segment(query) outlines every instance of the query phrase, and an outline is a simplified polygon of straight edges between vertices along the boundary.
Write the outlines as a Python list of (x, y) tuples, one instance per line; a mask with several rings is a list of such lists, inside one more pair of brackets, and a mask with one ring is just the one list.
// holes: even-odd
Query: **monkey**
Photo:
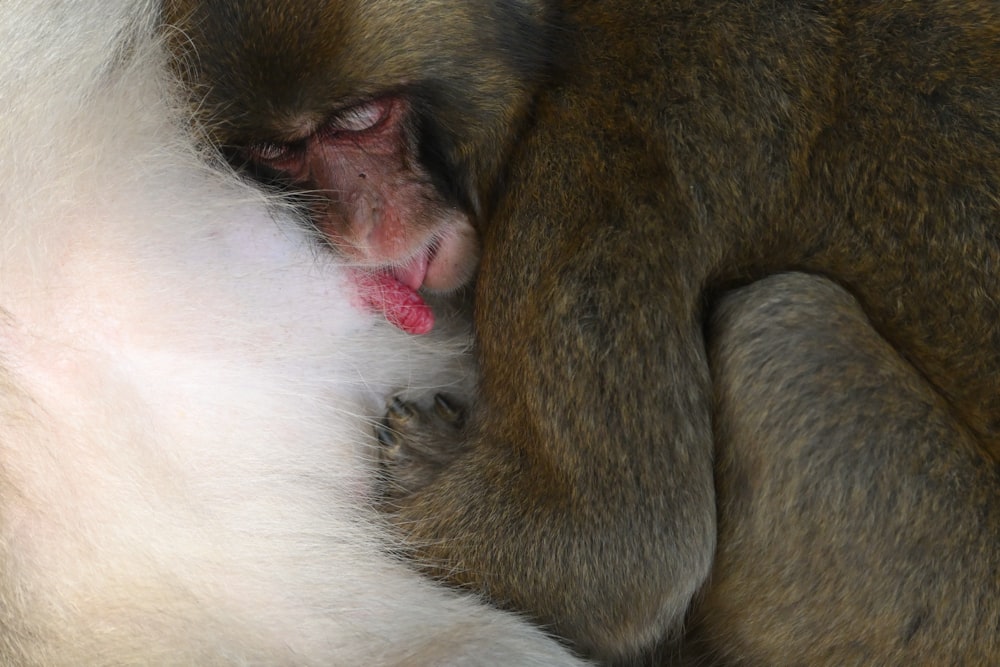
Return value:
[[(178, 36), (172, 47), (196, 105), (217, 120), (210, 138), (281, 187), (299, 188), (318, 197), (312, 214), (332, 245), (351, 258), (389, 273), (404, 288), (453, 289), (472, 278), (478, 391), (467, 411), (391, 408), (382, 432), (390, 472), (389, 516), (430, 574), (484, 594), (501, 606), (522, 610), (598, 660), (625, 660), (680, 635), (699, 595), (710, 601), (720, 518), (739, 479), (716, 471), (716, 396), (704, 327), (717, 295), (786, 270), (825, 276), (851, 293), (875, 332), (923, 380), (961, 433), (940, 446), (959, 452), (971, 446), (986, 465), (998, 459), (1000, 340), (997, 219), (1000, 169), (1000, 9), (990, 2), (692, 2), (538, 0), (426, 2), (169, 0), (165, 17)], [(937, 590), (982, 601), (949, 627), (990, 628), (999, 602), (978, 592), (996, 589), (996, 530), (951, 542), (945, 522), (922, 514), (928, 532), (954, 548), (975, 546), (981, 567), (958, 571)], [(972, 639), (914, 611), (878, 617), (886, 632), (905, 635), (914, 624), (963, 655), (974, 653)], [(908, 440), (942, 434), (893, 420), (891, 404), (886, 415), (904, 461), (917, 467), (922, 449)], [(995, 477), (955, 472), (976, 486), (968, 491), (995, 517)], [(871, 470), (875, 455), (850, 445), (858, 429), (833, 442), (858, 456), (843, 475)], [(894, 582), (906, 603), (920, 601), (919, 582), (901, 572)], [(803, 410), (823, 412), (831, 396), (785, 397)], [(850, 522), (824, 536), (836, 544), (850, 544)], [(871, 541), (888, 554), (895, 546), (866, 525)], [(873, 580), (863, 599), (844, 603), (846, 615), (880, 589)], [(797, 604), (768, 609), (794, 623)], [(790, 498), (777, 493), (770, 508), (778, 515)], [(924, 482), (894, 479), (905, 490)], [(769, 405), (749, 396), (748, 409)]]
[(295, 206), (238, 176), (204, 145), (167, 59), (158, 3), (145, 0), (64, 3), (58, 0), (11, 0), (0, 5), (0, 95), (4, 109), (0, 132), (5, 167), (0, 199), (0, 664), (24, 666), (135, 665), (380, 665), (584, 665), (565, 648), (527, 621), (426, 579), (400, 558), (401, 548), (374, 507), (377, 474), (371, 425), (391, 394), (447, 387), (463, 396), (469, 347), (461, 323), (441, 322), (427, 338), (408, 335), (382, 317), (380, 296), (365, 293), (382, 279), (332, 254)]
[(725, 295), (712, 309), (706, 335), (715, 396), (716, 470), (719, 509), (718, 545), (710, 579), (689, 612), (684, 639), (642, 664), (701, 665), (816, 665), (993, 665), (1000, 650), (1000, 576), (1000, 468), (937, 391), (872, 326), (858, 302), (843, 288), (817, 275), (776, 275)]

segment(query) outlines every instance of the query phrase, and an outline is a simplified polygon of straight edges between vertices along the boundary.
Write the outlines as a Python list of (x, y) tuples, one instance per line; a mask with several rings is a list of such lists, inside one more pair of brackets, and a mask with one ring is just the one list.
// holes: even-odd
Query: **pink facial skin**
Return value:
[(408, 103), (398, 96), (379, 98), (343, 109), (315, 128), (304, 122), (298, 138), (280, 143), (266, 142), (251, 144), (245, 151), (250, 160), (284, 174), (311, 192), (321, 195), (314, 206), (314, 220), (329, 242), (351, 262), (371, 271), (358, 279), (368, 305), (384, 313), (389, 321), (410, 333), (424, 333), (433, 327), (433, 316), (417, 290), (450, 291), (467, 282), (473, 275), (478, 258), (478, 241), (467, 216), (444, 200), (417, 159), (415, 146), (407, 127)]

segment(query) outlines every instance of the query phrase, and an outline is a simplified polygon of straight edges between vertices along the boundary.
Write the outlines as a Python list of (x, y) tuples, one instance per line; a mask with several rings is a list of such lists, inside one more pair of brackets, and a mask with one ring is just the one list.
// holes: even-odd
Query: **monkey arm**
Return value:
[[(443, 436), (468, 439), (463, 446), (440, 442), (431, 451), (458, 451), (457, 458), (437, 471), (430, 482), (397, 499), (394, 518), (418, 550), (419, 559), (436, 575), (482, 590), (501, 605), (528, 611), (559, 634), (606, 659), (627, 655), (657, 640), (675, 628), (710, 568), (715, 542), (715, 511), (712, 464), (711, 395), (697, 303), (683, 300), (692, 290), (670, 286), (656, 259), (632, 251), (641, 238), (608, 230), (603, 221), (616, 214), (597, 206), (560, 225), (578, 225), (574, 233), (548, 235), (550, 212), (533, 207), (544, 198), (527, 198), (497, 218), (518, 222), (491, 226), (484, 238), (486, 251), (477, 290), (476, 321), (481, 378), (480, 393), (464, 431)], [(404, 440), (423, 425), (393, 424)], [(673, 312), (688, 312), (686, 319), (668, 317)], [(543, 275), (530, 267), (547, 267)]]

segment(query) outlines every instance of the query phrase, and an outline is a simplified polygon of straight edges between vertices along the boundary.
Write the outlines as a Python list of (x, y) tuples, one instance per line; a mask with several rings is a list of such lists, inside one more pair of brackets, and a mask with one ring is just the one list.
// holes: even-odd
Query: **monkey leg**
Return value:
[(710, 355), (717, 394), (717, 486), (719, 521), (718, 550), (710, 582), (694, 610), (683, 650), (695, 664), (786, 665), (975, 665), (1000, 664), (1000, 465), (986, 457), (929, 384), (873, 330), (855, 300), (838, 286), (817, 277), (787, 274), (766, 280), (725, 298), (712, 323)]

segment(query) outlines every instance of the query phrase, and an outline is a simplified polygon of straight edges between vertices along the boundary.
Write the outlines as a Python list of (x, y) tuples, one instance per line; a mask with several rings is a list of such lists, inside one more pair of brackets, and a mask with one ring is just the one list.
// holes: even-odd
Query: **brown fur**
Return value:
[[(1000, 453), (1000, 236), (1000, 8), (987, 0), (790, 3), (750, 1), (458, 2), (287, 0), (281, 3), (176, 0), (171, 6), (196, 50), (191, 79), (206, 84), (204, 107), (226, 119), (217, 135), (224, 144), (273, 138), (274, 119), (288, 113), (322, 113), (385, 91), (404, 91), (412, 102), (420, 160), (446, 196), (470, 215), (483, 239), (475, 312), (482, 380), (466, 429), (468, 446), (430, 482), (397, 498), (396, 516), (433, 572), (532, 614), (598, 657), (625, 657), (677, 631), (693, 597), (708, 579), (716, 544), (716, 483), (721, 512), (719, 564), (696, 629), (750, 662), (799, 661), (796, 647), (814, 642), (830, 664), (860, 660), (851, 632), (872, 626), (865, 660), (897, 660), (899, 636), (937, 633), (927, 642), (942, 654), (997, 657), (1000, 647), (983, 639), (997, 628), (996, 563), (996, 460)], [(826, 492), (802, 484), (822, 475), (808, 463), (776, 459), (772, 473), (799, 480), (761, 495), (754, 515), (794, 530), (784, 553), (772, 544), (738, 546), (762, 538), (728, 515), (741, 476), (713, 475), (712, 387), (703, 328), (705, 300), (731, 286), (791, 268), (830, 276), (854, 294), (874, 328), (904, 360), (887, 364), (890, 391), (913, 392), (952, 420), (944, 441), (934, 427), (891, 419), (918, 404), (900, 397), (871, 421), (892, 425), (898, 478), (869, 499), (851, 497), (851, 475), (874, 475), (886, 456), (863, 446), (860, 416), (851, 434), (830, 431), (830, 446), (856, 455)], [(786, 573), (808, 589), (815, 564), (837, 545), (848, 548), (860, 537), (892, 564), (883, 570), (846, 558), (814, 596), (785, 595), (755, 574), (791, 557)], [(824, 410), (843, 387), (853, 393), (860, 361), (846, 358), (849, 374), (813, 388), (801, 410)], [(896, 557), (891, 536), (905, 518), (940, 553)], [(931, 587), (943, 596), (932, 609), (915, 568), (938, 559), (970, 566), (941, 569)], [(934, 494), (946, 501), (949, 516), (974, 514), (988, 532), (979, 538), (938, 515)], [(970, 484), (964, 498), (921, 473), (928, 455), (940, 462), (933, 474)], [(731, 441), (742, 466), (781, 448)], [(788, 503), (803, 503), (803, 519), (783, 519)], [(757, 634), (771, 649), (746, 649), (740, 641)], [(768, 403), (749, 396), (746, 409), (764, 413)], [(815, 523), (829, 530), (814, 544), (809, 531)], [(951, 611), (960, 616), (942, 626), (934, 620)], [(851, 580), (840, 596), (836, 577)], [(843, 520), (822, 525), (831, 510)]]
[(710, 355), (717, 392), (716, 428), (718, 437), (716, 470), (719, 510), (719, 545), (709, 585), (691, 616), (684, 650), (689, 664), (772, 665), (994, 665), (1000, 652), (1000, 470), (937, 392), (873, 330), (857, 302), (842, 289), (814, 276), (777, 276), (727, 298), (712, 322)]

